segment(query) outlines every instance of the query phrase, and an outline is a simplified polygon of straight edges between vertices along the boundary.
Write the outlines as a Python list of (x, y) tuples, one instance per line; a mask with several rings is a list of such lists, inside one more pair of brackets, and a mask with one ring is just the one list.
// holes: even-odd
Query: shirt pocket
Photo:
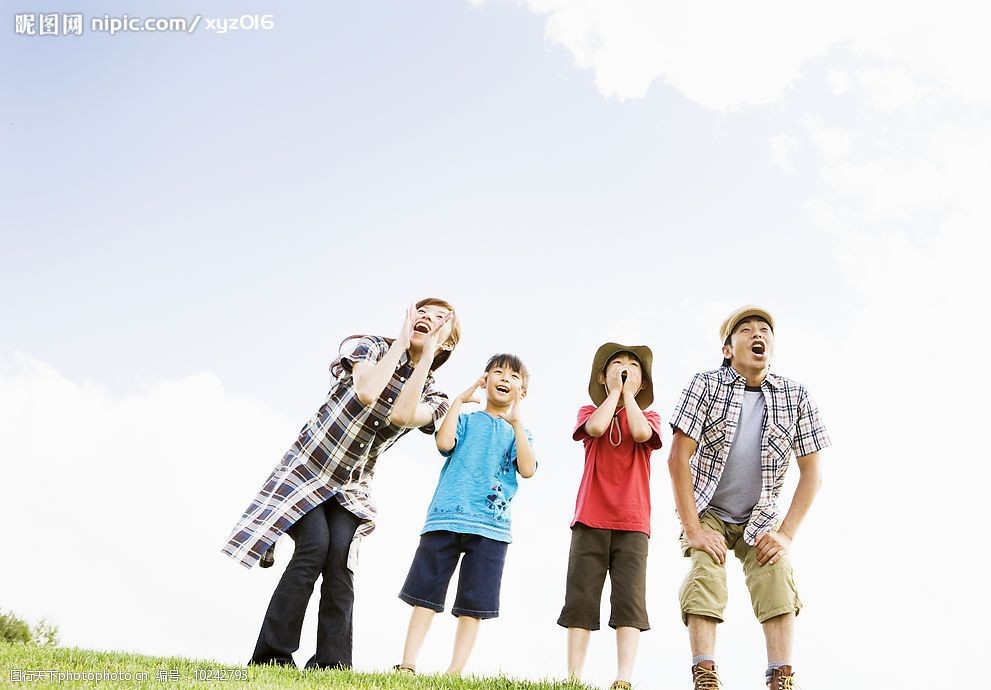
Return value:
[(769, 459), (774, 467), (777, 475), (783, 465), (784, 461), (788, 456), (792, 449), (791, 440), (792, 436), (791, 429), (772, 421), (768, 426), (767, 433), (767, 440), (769, 455)]
[(720, 418), (713, 421), (702, 429), (700, 446), (704, 449), (706, 455), (709, 456), (721, 449), (725, 441), (726, 429), (726, 418)]

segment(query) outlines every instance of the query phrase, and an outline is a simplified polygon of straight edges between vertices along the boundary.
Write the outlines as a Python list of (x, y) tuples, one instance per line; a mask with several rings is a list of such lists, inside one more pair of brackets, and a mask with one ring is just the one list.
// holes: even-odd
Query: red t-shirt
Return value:
[[(579, 522), (589, 527), (627, 531), (639, 531), (650, 535), (650, 456), (652, 451), (661, 447), (660, 428), (661, 420), (657, 413), (650, 410), (643, 412), (652, 429), (651, 437), (643, 443), (634, 443), (628, 424), (626, 408), (621, 408), (615, 415), (614, 422), (601, 437), (593, 438), (586, 432), (585, 423), (597, 408), (592, 405), (585, 405), (579, 411), (573, 439), (583, 441), (585, 452), (585, 466), (577, 496), (575, 513), (571, 526)], [(613, 445), (619, 439), (619, 445)]]

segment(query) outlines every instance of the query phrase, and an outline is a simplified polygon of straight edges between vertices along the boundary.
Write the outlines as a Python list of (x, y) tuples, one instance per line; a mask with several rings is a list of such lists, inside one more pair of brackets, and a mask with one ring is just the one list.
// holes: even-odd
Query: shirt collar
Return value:
[[(734, 369), (730, 364), (721, 368), (720, 374), (722, 383), (729, 385), (740, 382), (746, 385), (746, 381), (745, 377)], [(780, 388), (780, 379), (774, 374), (769, 372), (761, 386), (762, 388), (766, 384), (771, 388), (776, 389)]]
[[(397, 370), (407, 367), (412, 368), (412, 362), (408, 352), (404, 350), (397, 365)], [(432, 370), (427, 372), (426, 383), (432, 383), (434, 380), (434, 371)]]

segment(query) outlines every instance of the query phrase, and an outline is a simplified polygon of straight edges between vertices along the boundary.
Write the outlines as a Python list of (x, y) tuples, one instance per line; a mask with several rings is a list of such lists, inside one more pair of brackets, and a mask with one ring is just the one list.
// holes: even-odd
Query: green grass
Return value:
[[(343, 671), (304, 671), (274, 667), (236, 667), (209, 660), (196, 660), (178, 657), (154, 657), (118, 652), (104, 652), (61, 647), (48, 647), (0, 642), (0, 685), (12, 684), (25, 688), (58, 687), (145, 690), (175, 690), (210, 687), (220, 690), (249, 686), (255, 688), (317, 688), (335, 690), (358, 688), (374, 690), (574, 690), (586, 687), (555, 681), (531, 681), (500, 677), (473, 677), (455, 678), (437, 675), (406, 676), (393, 673), (362, 673)], [(79, 679), (63, 676), (63, 681), (57, 676), (61, 673), (104, 674), (104, 679)], [(221, 679), (225, 674), (215, 672), (225, 670), (228, 680)], [(119, 674), (116, 680), (109, 676), (113, 673)]]

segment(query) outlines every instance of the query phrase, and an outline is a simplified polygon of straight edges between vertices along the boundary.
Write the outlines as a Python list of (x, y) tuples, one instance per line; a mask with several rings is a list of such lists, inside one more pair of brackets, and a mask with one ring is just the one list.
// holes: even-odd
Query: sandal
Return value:
[(259, 560), (259, 566), (262, 568), (268, 568), (274, 565), (275, 559), (275, 544), (273, 543), (262, 555)]

